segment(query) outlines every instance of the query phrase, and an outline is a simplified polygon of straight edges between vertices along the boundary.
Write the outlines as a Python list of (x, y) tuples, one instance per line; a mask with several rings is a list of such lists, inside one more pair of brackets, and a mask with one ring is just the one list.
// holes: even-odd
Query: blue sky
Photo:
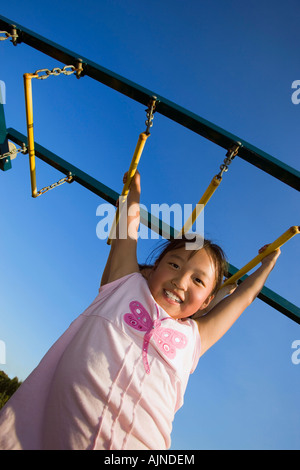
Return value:
[[(180, 105), (247, 141), (299, 170), (299, 140), (300, 106), (292, 103), (292, 82), (300, 80), (299, 53), (299, 1), (239, 1), (166, 0), (147, 2), (143, 0), (29, 1), (16, 1), (1, 5), (0, 14), (74, 51)], [(13, 160), (13, 170), (0, 174), (1, 186), (0, 340), (6, 344), (6, 364), (0, 367), (10, 375), (25, 379), (53, 343), (96, 296), (109, 247), (96, 237), (97, 208), (103, 201), (76, 183), (58, 188), (35, 200), (31, 198), (28, 157), (22, 155)], [(300, 449), (300, 412), (297, 399), (300, 382), (300, 366), (292, 363), (292, 343), (300, 338), (299, 325), (257, 299), (224, 338), (201, 358), (197, 370), (191, 377), (184, 405), (175, 418), (172, 449)], [(60, 76), (33, 82), (35, 138), (37, 142), (117, 191), (122, 191), (122, 175), (128, 168), (139, 133), (145, 130), (145, 107), (91, 79)], [(296, 191), (239, 158), (234, 160), (222, 183), (204, 211), (205, 235), (222, 245), (232, 265), (240, 267), (254, 257), (261, 246), (272, 241), (293, 225), (299, 224), (299, 197)], [(142, 177), (142, 203), (146, 205), (166, 203), (196, 204), (225, 157), (223, 149), (156, 113), (153, 127), (139, 166)], [(6, 125), (26, 134), (23, 73), (63, 65), (24, 44), (14, 47), (8, 40), (0, 43), (0, 79), (6, 83)], [(283, 249), (276, 267), (266, 285), (299, 306), (299, 240), (295, 236)], [(38, 189), (59, 180), (63, 175), (37, 160)], [(138, 247), (139, 260), (143, 262), (157, 241), (143, 240)]]

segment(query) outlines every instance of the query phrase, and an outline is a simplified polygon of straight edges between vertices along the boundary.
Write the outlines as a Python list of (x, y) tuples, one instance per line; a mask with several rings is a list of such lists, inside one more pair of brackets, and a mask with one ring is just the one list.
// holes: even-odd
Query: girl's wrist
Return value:
[[(270, 267), (270, 269), (271, 271), (274, 267), (281, 252), (279, 248), (278, 248), (262, 259), (261, 262), (262, 266), (266, 267)], [(261, 253), (266, 249), (267, 245), (266, 246), (262, 248), (259, 252)]]

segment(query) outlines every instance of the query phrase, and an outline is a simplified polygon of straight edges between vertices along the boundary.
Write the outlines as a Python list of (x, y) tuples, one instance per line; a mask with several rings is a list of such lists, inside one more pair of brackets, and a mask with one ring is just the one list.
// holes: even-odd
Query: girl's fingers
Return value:
[[(135, 187), (140, 189), (140, 174), (138, 170), (136, 170), (132, 179), (130, 183), (130, 188), (135, 188)], [(128, 176), (128, 171), (124, 174), (123, 179), (123, 183), (126, 184)]]
[(265, 245), (261, 248), (259, 249), (259, 253), (263, 253), (261, 252), (265, 251), (265, 249), (270, 245), (268, 244)]

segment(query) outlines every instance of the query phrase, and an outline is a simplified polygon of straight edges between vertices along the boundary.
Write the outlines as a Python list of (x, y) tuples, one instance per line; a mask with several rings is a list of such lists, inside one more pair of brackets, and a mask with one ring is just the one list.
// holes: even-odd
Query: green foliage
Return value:
[(0, 409), (2, 408), (9, 399), (15, 392), (18, 389), (22, 382), (19, 381), (17, 377), (10, 379), (5, 372), (1, 371), (0, 372)]

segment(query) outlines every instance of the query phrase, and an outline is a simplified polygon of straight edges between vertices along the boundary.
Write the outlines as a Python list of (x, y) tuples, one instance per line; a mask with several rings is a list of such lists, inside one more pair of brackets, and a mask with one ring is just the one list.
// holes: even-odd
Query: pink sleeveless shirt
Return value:
[(189, 375), (196, 368), (200, 355), (200, 338), (197, 326), (193, 320), (175, 321), (154, 301), (145, 279), (137, 272), (101, 287), (99, 294), (87, 310), (74, 321), (69, 328), (48, 352), (37, 367), (0, 412), (0, 449), (111, 449), (115, 450), (136, 449), (168, 449), (171, 443), (170, 436), (175, 412), (182, 406)]

